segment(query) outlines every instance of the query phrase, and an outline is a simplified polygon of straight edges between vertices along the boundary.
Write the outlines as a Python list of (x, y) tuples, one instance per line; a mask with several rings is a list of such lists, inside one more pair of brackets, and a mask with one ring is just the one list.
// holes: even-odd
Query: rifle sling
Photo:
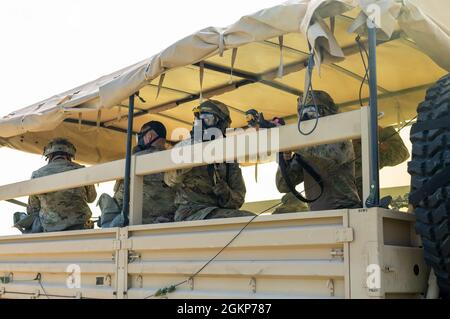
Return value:
[(308, 203), (312, 203), (318, 200), (322, 195), (324, 190), (324, 186), (323, 181), (321, 177), (314, 168), (305, 161), (301, 155), (295, 154), (293, 160), (296, 160), (300, 165), (314, 180), (319, 185), (321, 190), (319, 195), (314, 199), (307, 199), (300, 194), (295, 188), (293, 184), (287, 171), (287, 164), (283, 156), (283, 153), (278, 153), (278, 160), (281, 174), (286, 184), (293, 195), (298, 199), (303, 202)]

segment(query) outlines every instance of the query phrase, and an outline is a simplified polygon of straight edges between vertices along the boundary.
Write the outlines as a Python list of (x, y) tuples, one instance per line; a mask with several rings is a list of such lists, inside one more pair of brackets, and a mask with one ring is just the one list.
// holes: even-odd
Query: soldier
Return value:
[[(159, 173), (144, 176), (142, 222), (144, 224), (173, 222), (174, 218), (174, 214), (177, 208), (175, 204), (175, 191), (167, 186), (164, 181), (164, 173)], [(138, 144), (133, 151), (134, 155), (143, 155), (166, 150), (166, 136), (167, 134), (165, 126), (160, 122), (156, 121), (151, 121), (143, 125), (138, 136)], [(121, 213), (123, 205), (124, 185), (123, 180), (118, 180), (114, 187), (114, 199), (107, 194), (102, 194), (99, 199), (98, 204), (102, 212), (101, 223), (102, 227), (112, 227), (121, 226)]]
[[(28, 202), (27, 213), (34, 221), (31, 232), (49, 232), (71, 230), (76, 230), (92, 228), (94, 224), (90, 223), (91, 211), (87, 203), (92, 203), (95, 199), (97, 195), (94, 185), (86, 186), (43, 194), (30, 196)], [(81, 168), (85, 167), (72, 161), (76, 152), (74, 145), (67, 140), (62, 138), (56, 138), (49, 143), (44, 149), (44, 155), (48, 161), (47, 165), (32, 173), (32, 179)], [(41, 226), (36, 225), (36, 221), (40, 222)], [(23, 219), (19, 217), (24, 222), (27, 218)]]
[[(244, 202), (246, 190), (241, 170), (238, 163), (220, 163), (187, 169), (183, 169), (166, 172), (165, 177), (166, 183), (177, 190), (176, 202), (179, 206), (175, 214), (175, 221), (196, 220), (233, 217), (248, 216), (254, 216), (250, 212), (239, 210)], [(199, 107), (196, 116), (192, 138), (178, 143), (175, 147), (179, 147), (211, 139), (206, 137), (212, 135), (211, 132), (217, 132), (221, 134), (215, 134), (224, 136), (226, 129), (230, 126), (231, 122), (230, 114), (227, 106), (219, 101), (209, 100), (202, 103)], [(195, 140), (194, 137), (201, 133), (201, 140)]]
[[(355, 178), (355, 168), (354, 164), (355, 156), (351, 141), (338, 142), (338, 143), (315, 146), (301, 149), (294, 153), (298, 154), (319, 174), (324, 187), (322, 195), (315, 201), (309, 204), (311, 210), (315, 211), (348, 208), (354, 208), (361, 207), (361, 202), (358, 196)], [(287, 173), (290, 177), (291, 181), (295, 186), (304, 181), (305, 187), (306, 199), (316, 199), (320, 194), (320, 188), (318, 184), (299, 162), (295, 156), (293, 157), (291, 152), (285, 152), (284, 157), (287, 162)], [(331, 97), (325, 91), (313, 91), (314, 99), (311, 93), (308, 94), (305, 105), (301, 107), (302, 98), (299, 98), (299, 107), (303, 111), (300, 115), (303, 120), (310, 118), (315, 118), (316, 114), (314, 105), (314, 101), (316, 102), (320, 117), (331, 115), (337, 113), (337, 107)], [(276, 181), (277, 187), (280, 192), (286, 193), (291, 191), (287, 183), (284, 179), (279, 168), (276, 177)], [(279, 209), (283, 209), (283, 212), (294, 212), (304, 210), (305, 205), (298, 200), (298, 210), (293, 204), (295, 198), (291, 198), (289, 207), (285, 209), (282, 205)]]
[[(379, 167), (380, 171), (384, 167), (389, 166), (391, 167), (399, 165), (408, 159), (410, 155), (408, 150), (399, 134), (394, 127), (390, 126), (386, 128), (378, 127), (379, 151)], [(361, 139), (353, 140), (353, 144), (356, 158), (355, 165), (355, 174), (359, 197), (363, 200), (362, 187), (362, 174)]]

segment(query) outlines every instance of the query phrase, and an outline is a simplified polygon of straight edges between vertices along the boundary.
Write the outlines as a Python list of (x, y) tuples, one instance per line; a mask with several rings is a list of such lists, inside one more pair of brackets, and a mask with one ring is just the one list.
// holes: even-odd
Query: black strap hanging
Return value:
[(295, 154), (294, 158), (291, 160), (296, 160), (300, 165), (314, 180), (319, 185), (320, 189), (320, 194), (316, 198), (312, 199), (307, 199), (300, 194), (295, 188), (295, 186), (292, 182), (288, 173), (287, 172), (287, 164), (283, 156), (283, 153), (278, 153), (278, 160), (281, 174), (286, 184), (293, 195), (298, 199), (303, 202), (308, 203), (312, 203), (318, 200), (322, 196), (324, 189), (324, 185), (323, 181), (321, 177), (314, 168), (307, 163), (299, 154)]

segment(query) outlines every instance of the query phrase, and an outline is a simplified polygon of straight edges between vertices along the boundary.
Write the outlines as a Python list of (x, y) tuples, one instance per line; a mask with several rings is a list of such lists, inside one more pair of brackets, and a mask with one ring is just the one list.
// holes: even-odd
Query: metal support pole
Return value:
[(25, 208), (29, 206), (27, 204), (14, 199), (9, 199), (11, 200), (6, 200), (7, 202), (20, 206), (25, 207)]
[(132, 145), (133, 125), (135, 94), (134, 94), (129, 97), (128, 120), (127, 136), (126, 147), (126, 160), (125, 167), (124, 186), (124, 190), (123, 205), (122, 214), (125, 225), (128, 225), (129, 221), (130, 195), (130, 179), (131, 167)]
[(368, 21), (368, 33), (369, 55), (368, 68), (369, 66), (369, 82), (370, 96), (369, 100), (370, 114), (369, 130), (370, 158), (370, 196), (368, 200), (370, 203), (366, 206), (379, 207), (380, 203), (379, 174), (379, 162), (378, 129), (378, 102), (376, 62), (376, 39), (377, 29), (373, 22)]

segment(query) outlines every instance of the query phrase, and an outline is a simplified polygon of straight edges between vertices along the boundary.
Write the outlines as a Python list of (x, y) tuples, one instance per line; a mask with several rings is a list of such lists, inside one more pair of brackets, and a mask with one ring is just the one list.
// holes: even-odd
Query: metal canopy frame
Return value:
[[(302, 91), (279, 82), (273, 80), (276, 76), (278, 72), (278, 67), (269, 70), (263, 73), (258, 74), (252, 73), (237, 69), (232, 69), (225, 66), (207, 62), (203, 62), (204, 68), (208, 70), (229, 75), (231, 72), (235, 76), (244, 79), (231, 84), (227, 84), (210, 89), (203, 92), (203, 96), (220, 94), (229, 90), (233, 90), (240, 87), (251, 84), (259, 83), (290, 94), (297, 95), (302, 94)], [(196, 93), (184, 98), (164, 103), (142, 111), (135, 114), (135, 118), (148, 114), (161, 112), (172, 107), (188, 103), (200, 98), (200, 93)], [(284, 71), (285, 75), (305, 69), (307, 61), (307, 52), (284, 46), (282, 47), (306, 57), (298, 61), (284, 65)], [(361, 81), (364, 79), (357, 74), (332, 63), (330, 67), (341, 73)], [(348, 56), (359, 53), (359, 44), (353, 44), (343, 48), (343, 53)], [(380, 41), (379, 44), (390, 42), (401, 38), (401, 32), (394, 32), (390, 40)], [(379, 90), (385, 94), (393, 93), (382, 87), (377, 86)], [(272, 46), (275, 44), (267, 41), (263, 41), (264, 44)], [(200, 68), (200, 63), (197, 63), (193, 65)], [(242, 110), (234, 109), (239, 112), (244, 113)], [(368, 85), (368, 80), (364, 82)]]
[[(368, 63), (369, 75), (369, 88), (370, 92), (369, 101), (370, 118), (369, 125), (369, 154), (370, 162), (369, 160), (370, 178), (370, 195), (366, 202), (367, 207), (380, 207), (380, 195), (379, 172), (379, 156), (378, 133), (378, 104), (377, 79), (376, 60), (377, 32), (376, 26), (369, 18), (367, 19), (369, 44), (369, 59)], [(364, 203), (366, 199), (362, 199)]]
[[(233, 69), (233, 75), (242, 79), (236, 82), (212, 88), (203, 92), (203, 96), (207, 97), (225, 93), (247, 85), (258, 83), (263, 84), (278, 90), (294, 95), (301, 95), (302, 91), (277, 81), (273, 81), (277, 74), (279, 68), (273, 68), (266, 72), (260, 74), (256, 74), (237, 69)], [(200, 98), (200, 93), (192, 93), (167, 87), (162, 87), (163, 90), (169, 90), (188, 95), (183, 98), (157, 105), (148, 109), (139, 108), (134, 114), (134, 118), (140, 117), (150, 114), (156, 114), (181, 123), (188, 124), (184, 121), (172, 116), (171, 117), (159, 113), (166, 110), (171, 109), (177, 106), (194, 101)], [(285, 65), (284, 70), (285, 75), (305, 69), (307, 59), (306, 57), (307, 53), (287, 46), (283, 46), (284, 49), (296, 53), (305, 57), (304, 59)], [(204, 62), (204, 68), (211, 71), (226, 74), (231, 74), (231, 68), (225, 66), (212, 63)], [(335, 64), (330, 64), (331, 68), (341, 73), (358, 80), (363, 80), (363, 78), (357, 74)], [(100, 123), (100, 127), (124, 133), (127, 133), (126, 129), (116, 127), (108, 123), (114, 122), (115, 118)], [(348, 56), (359, 52), (359, 47), (356, 43), (343, 48), (344, 54)], [(379, 44), (385, 43), (403, 38), (400, 32), (395, 32), (389, 40), (380, 41)], [(398, 92), (391, 92), (384, 88), (377, 85), (378, 90), (384, 94), (395, 94)], [(97, 126), (97, 123), (82, 120), (82, 124), (90, 126)], [(355, 103), (360, 100), (344, 102), (341, 106), (347, 106)], [(74, 123), (78, 123), (80, 120), (72, 119), (66, 119), (65, 122)], [(279, 44), (268, 41), (263, 41), (262, 43), (272, 46)], [(232, 109), (244, 115), (245, 111), (235, 108)], [(197, 63), (193, 65), (200, 68), (200, 63)], [(364, 84), (369, 84), (367, 79)], [(368, 102), (368, 97), (363, 100)], [(155, 87), (154, 83), (149, 85)], [(124, 104), (118, 106), (126, 107)]]
[(133, 127), (133, 118), (135, 101), (135, 97), (136, 93), (135, 93), (129, 97), (128, 118), (128, 128), (126, 144), (125, 174), (124, 177), (124, 192), (122, 212), (122, 216), (124, 225), (128, 225), (129, 221), (130, 201), (130, 191), (131, 169), (132, 143)]
[[(301, 95), (302, 91), (279, 82), (273, 80), (276, 76), (278, 68), (274, 68), (262, 74), (256, 74), (236, 69), (233, 70), (233, 75), (242, 79), (236, 82), (212, 88), (203, 92), (203, 97), (209, 97), (225, 93), (250, 84), (258, 83), (266, 85), (278, 90), (294, 95)], [(162, 87), (163, 90), (170, 90), (179, 93), (187, 94), (184, 98), (164, 103), (148, 109), (136, 108), (135, 118), (151, 114), (157, 114), (162, 117), (188, 125), (189, 123), (173, 116), (169, 116), (159, 113), (166, 110), (171, 109), (177, 106), (194, 101), (200, 98), (200, 93), (192, 93), (168, 87)], [(87, 126), (100, 126), (101, 128), (111, 130), (122, 133), (127, 133), (126, 129), (120, 128), (112, 125), (116, 119), (110, 119), (100, 123), (90, 121), (82, 120), (81, 123)], [(307, 58), (285, 65), (284, 70), (284, 75), (304, 69)], [(204, 62), (205, 69), (225, 74), (231, 74), (231, 69), (225, 66)], [(328, 66), (341, 73), (358, 80), (364, 80), (361, 76), (353, 72), (334, 64)], [(395, 92), (391, 92), (382, 87), (377, 86), (378, 90), (383, 93), (382, 98), (399, 95), (410, 90), (414, 90), (417, 88), (410, 88)], [(358, 45), (351, 45), (343, 48), (344, 54), (348, 56), (358, 53)], [(387, 40), (378, 42), (381, 44), (399, 39), (403, 39), (401, 32), (394, 32), (391, 38)], [(283, 46), (284, 49), (306, 57), (307, 53), (297, 49), (287, 46)], [(341, 104), (340, 107), (351, 106), (360, 100), (346, 102)], [(63, 121), (75, 124), (81, 122), (77, 119), (68, 118)], [(260, 43), (272, 46), (279, 45), (267, 40)], [(232, 109), (243, 114), (246, 112), (236, 108)], [(417, 87), (419, 89), (428, 87), (429, 85)], [(370, 98), (364, 98), (363, 101), (368, 102)], [(153, 83), (148, 86), (157, 87)], [(120, 107), (127, 107), (121, 103)], [(193, 65), (199, 67), (200, 63)], [(369, 84), (367, 79), (364, 84)], [(350, 18), (343, 16), (347, 19), (351, 19)], [(133, 134), (138, 134), (134, 131)]]

